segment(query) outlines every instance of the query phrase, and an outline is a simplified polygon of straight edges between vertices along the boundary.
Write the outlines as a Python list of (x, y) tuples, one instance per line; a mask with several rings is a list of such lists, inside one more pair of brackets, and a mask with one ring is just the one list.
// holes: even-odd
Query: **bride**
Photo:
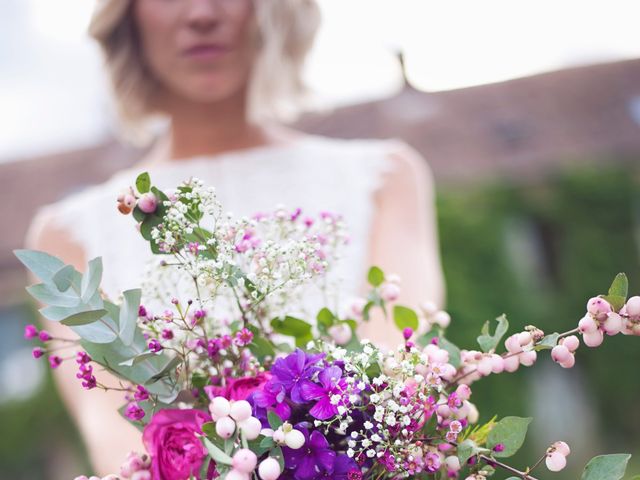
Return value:
[[(89, 259), (102, 255), (105, 266), (103, 280), (105, 293), (116, 298), (118, 292), (138, 285), (143, 268), (150, 256), (147, 245), (136, 233), (130, 219), (116, 212), (115, 198), (141, 171), (148, 170), (155, 185), (166, 189), (193, 175), (216, 187), (221, 204), (238, 215), (247, 215), (282, 204), (312, 213), (325, 209), (342, 213), (349, 226), (352, 241), (342, 262), (343, 292), (353, 296), (363, 293), (367, 266), (374, 264), (402, 278), (401, 302), (413, 306), (427, 300), (441, 306), (443, 299), (443, 282), (438, 249), (432, 180), (426, 163), (416, 152), (397, 140), (338, 140), (305, 134), (279, 125), (274, 119), (292, 112), (291, 104), (301, 92), (300, 71), (320, 19), (316, 4), (309, 0), (99, 0), (89, 31), (103, 49), (124, 131), (141, 139), (150, 118), (165, 117), (169, 126), (159, 137), (148, 155), (132, 168), (115, 174), (110, 180), (41, 210), (33, 221), (27, 240), (28, 247), (47, 251), (82, 269)], [(83, 392), (73, 379), (74, 362), (63, 362), (56, 376), (61, 392), (83, 436), (97, 473), (114, 472), (129, 450), (142, 450), (139, 434), (117, 415), (115, 407), (124, 401), (119, 393), (94, 390)], [(397, 342), (390, 324), (377, 317), (362, 327), (361, 336), (390, 346)], [(72, 334), (65, 326), (50, 324), (46, 328), (64, 337)], [(100, 381), (110, 386), (116, 381), (103, 371)]]

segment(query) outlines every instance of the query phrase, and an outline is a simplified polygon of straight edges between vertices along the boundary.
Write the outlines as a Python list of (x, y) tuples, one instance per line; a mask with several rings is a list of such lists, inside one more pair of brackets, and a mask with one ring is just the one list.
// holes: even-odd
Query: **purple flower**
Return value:
[(149, 342), (148, 346), (150, 350), (154, 353), (158, 353), (162, 351), (163, 350), (163, 346), (161, 344), (158, 340), (154, 338)]
[(321, 368), (317, 365), (318, 361), (324, 358), (324, 354), (308, 355), (300, 349), (296, 349), (296, 351), (283, 358), (277, 360), (270, 371), (274, 375), (273, 383), (282, 385), (294, 403), (303, 403), (304, 400), (301, 395), (301, 386), (305, 381), (309, 381), (314, 374)]
[(315, 418), (322, 420), (326, 420), (333, 417), (338, 414), (338, 404), (332, 403), (332, 398), (335, 394), (341, 397), (340, 405), (344, 403), (343, 395), (347, 388), (347, 384), (346, 380), (342, 378), (342, 370), (336, 366), (326, 367), (318, 376), (321, 385), (308, 381), (304, 382), (301, 386), (301, 393), (304, 400), (308, 401), (317, 400), (317, 402), (311, 409), (309, 413)]
[(146, 388), (141, 385), (137, 385), (136, 390), (134, 394), (134, 399), (137, 401), (144, 401), (149, 399), (149, 393)]
[(344, 454), (341, 454), (336, 457), (334, 464), (332, 473), (325, 472), (317, 478), (324, 479), (349, 480), (356, 478), (362, 479), (361, 470), (353, 459)]
[(288, 448), (283, 448), (283, 452), (285, 457), (285, 467), (294, 470), (294, 478), (297, 480), (317, 480), (321, 478), (333, 478), (332, 475), (336, 458), (336, 452), (331, 449), (327, 440), (319, 431), (315, 430), (310, 434), (305, 430), (303, 433), (305, 437), (305, 443), (302, 448), (295, 450)]
[(36, 326), (32, 324), (30, 324), (25, 326), (24, 334), (24, 338), (27, 339), (32, 339), (38, 336), (38, 331)]
[(143, 419), (145, 415), (144, 411), (137, 403), (133, 402), (128, 404), (125, 410), (125, 416), (133, 421), (138, 421)]

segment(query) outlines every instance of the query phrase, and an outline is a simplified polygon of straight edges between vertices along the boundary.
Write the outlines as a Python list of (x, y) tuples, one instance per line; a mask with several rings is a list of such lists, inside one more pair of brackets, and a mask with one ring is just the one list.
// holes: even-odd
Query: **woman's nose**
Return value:
[(187, 9), (185, 18), (190, 26), (201, 30), (213, 28), (220, 20), (223, 13), (223, 9), (219, 0), (185, 0)]

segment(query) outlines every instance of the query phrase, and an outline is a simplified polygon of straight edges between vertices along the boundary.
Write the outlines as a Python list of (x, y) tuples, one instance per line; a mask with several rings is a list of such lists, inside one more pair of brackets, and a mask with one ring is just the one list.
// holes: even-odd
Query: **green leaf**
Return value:
[(153, 352), (149, 350), (147, 350), (135, 356), (123, 361), (118, 364), (121, 366), (132, 366), (147, 358), (158, 355), (158, 353)]
[(119, 314), (119, 336), (124, 344), (128, 346), (132, 344), (137, 325), (138, 311), (140, 305), (141, 293), (141, 289), (131, 289), (123, 292), (123, 302)]
[(532, 418), (526, 418), (511, 416), (505, 417), (495, 424), (489, 433), (487, 440), (487, 448), (493, 449), (498, 444), (504, 444), (504, 450), (500, 452), (493, 452), (494, 457), (509, 457), (516, 453), (522, 445), (526, 436), (527, 430)]
[(105, 317), (96, 322), (84, 325), (72, 326), (72, 330), (80, 336), (84, 340), (93, 344), (108, 344), (117, 339), (117, 327), (114, 321), (111, 318)]
[(275, 357), (275, 350), (272, 343), (268, 340), (263, 337), (257, 336), (255, 334), (252, 340), (248, 347), (251, 352), (258, 360), (262, 362), (266, 357)]
[(274, 331), (278, 333), (296, 338), (301, 338), (311, 336), (311, 325), (304, 321), (294, 317), (287, 316), (283, 319), (276, 318), (271, 321), (271, 325)]
[(614, 279), (608, 291), (608, 294), (601, 297), (611, 304), (615, 311), (619, 311), (625, 304), (628, 293), (628, 280), (626, 274), (622, 273), (618, 273)]
[(325, 332), (333, 325), (335, 320), (335, 315), (326, 307), (321, 309), (317, 315), (317, 323), (319, 328), (324, 330)]
[(508, 330), (509, 324), (505, 315), (503, 314), (495, 320), (499, 323), (493, 336), (489, 332), (490, 321), (485, 322), (480, 336), (476, 339), (483, 352), (488, 352), (495, 349)]
[(369, 283), (374, 287), (380, 286), (385, 280), (385, 276), (383, 272), (378, 266), (373, 266), (369, 269), (367, 278)]
[(207, 438), (203, 436), (203, 440), (209, 454), (216, 462), (221, 463), (227, 465), (232, 465), (232, 458), (215, 445)]
[(142, 172), (137, 178), (135, 183), (137, 191), (142, 194), (149, 192), (151, 184), (150, 177), (148, 172)]
[(60, 291), (64, 291), (72, 287), (74, 283), (74, 276), (76, 280), (78, 277), (73, 273), (77, 273), (73, 266), (70, 265), (66, 265), (59, 270), (59, 271), (55, 273), (52, 279), (54, 284)]
[(263, 437), (259, 444), (260, 448), (271, 449), (275, 444), (275, 443), (272, 437), (268, 437), (266, 436), (264, 437)]
[(39, 310), (42, 315), (49, 320), (56, 322), (60, 322), (66, 325), (82, 325), (92, 323), (106, 315), (107, 311), (103, 309), (92, 310), (83, 305), (72, 307), (63, 307), (53, 306), (45, 307)]
[(284, 468), (285, 466), (283, 453), (281, 447), (275, 447), (271, 452), (270, 456), (274, 458), (278, 461), (280, 467), (280, 471), (284, 473)]
[(43, 283), (30, 286), (26, 289), (31, 296), (40, 302), (48, 306), (67, 307), (75, 307), (80, 303), (80, 299), (76, 293), (71, 288), (61, 292), (55, 286)]
[(394, 321), (397, 327), (401, 330), (406, 328), (410, 328), (414, 330), (414, 331), (418, 329), (419, 323), (418, 317), (415, 311), (407, 307), (400, 305), (395, 305), (393, 309), (393, 315)]
[(103, 270), (102, 261), (101, 257), (98, 257), (91, 260), (88, 264), (87, 270), (82, 277), (81, 286), (81, 298), (84, 303), (87, 303), (96, 292), (101, 282)]
[(270, 424), (271, 429), (276, 430), (281, 426), (282, 426), (284, 422), (283, 421), (279, 416), (278, 414), (273, 411), (268, 411), (267, 415), (269, 426)]
[(558, 343), (559, 333), (555, 332), (554, 333), (547, 335), (535, 346), (535, 350), (540, 350), (551, 349), (555, 347)]
[(458, 445), (457, 450), (457, 455), (461, 465), (463, 467), (465, 466), (467, 461), (473, 456), (477, 454), (478, 448), (476, 444), (472, 440), (468, 439)]
[(581, 480), (620, 480), (624, 477), (628, 461), (632, 456), (629, 454), (612, 454), (597, 456), (591, 459), (586, 466), (581, 477)]
[(19, 249), (13, 251), (16, 257), (36, 276), (43, 282), (47, 283), (52, 281), (53, 275), (66, 265), (64, 262), (58, 258), (41, 251)]
[(461, 357), (460, 359), (461, 352), (459, 348), (454, 344), (445, 338), (440, 336), (439, 340), (438, 345), (449, 353), (449, 362), (453, 367), (458, 368), (461, 363)]

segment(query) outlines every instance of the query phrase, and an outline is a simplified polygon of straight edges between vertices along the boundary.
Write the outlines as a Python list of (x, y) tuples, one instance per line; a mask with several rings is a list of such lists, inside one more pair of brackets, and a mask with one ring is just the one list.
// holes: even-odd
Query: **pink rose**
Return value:
[(212, 420), (210, 416), (203, 411), (191, 409), (167, 409), (158, 411), (152, 418), (150, 423), (144, 428), (143, 441), (148, 452), (152, 458), (151, 469), (154, 479), (163, 480), (187, 480), (193, 476), (199, 479), (199, 475), (202, 464), (207, 452), (196, 433), (201, 433), (201, 425)]
[(249, 377), (233, 378), (227, 379), (227, 385), (223, 387), (219, 386), (208, 386), (204, 387), (205, 391), (211, 400), (212, 399), (217, 396), (222, 396), (230, 400), (245, 400), (255, 391), (260, 389), (269, 379), (271, 375), (268, 373), (261, 373), (254, 377)]

